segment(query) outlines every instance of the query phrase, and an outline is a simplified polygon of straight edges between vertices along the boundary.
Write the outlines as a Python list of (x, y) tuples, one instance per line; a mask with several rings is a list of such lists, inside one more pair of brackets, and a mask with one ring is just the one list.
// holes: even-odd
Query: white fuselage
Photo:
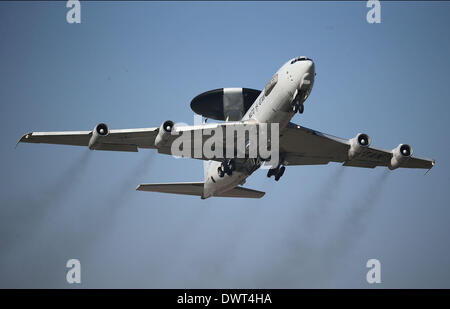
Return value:
[[(252, 119), (260, 123), (279, 123), (280, 134), (295, 114), (292, 107), (294, 99), (301, 90), (302, 96), (302, 103), (308, 96), (313, 86), (315, 73), (314, 62), (307, 58), (294, 58), (285, 63), (276, 73), (272, 79), (245, 114), (242, 119), (244, 121)], [(215, 161), (209, 161), (205, 167), (205, 177), (204, 192), (202, 198), (207, 198), (216, 194), (225, 192), (239, 185), (244, 183), (246, 178), (255, 170), (261, 166), (251, 159), (247, 159), (245, 168), (236, 169), (231, 176), (226, 175), (223, 177), (218, 177), (218, 169), (222, 162)], [(265, 94), (268, 89), (269, 95)]]

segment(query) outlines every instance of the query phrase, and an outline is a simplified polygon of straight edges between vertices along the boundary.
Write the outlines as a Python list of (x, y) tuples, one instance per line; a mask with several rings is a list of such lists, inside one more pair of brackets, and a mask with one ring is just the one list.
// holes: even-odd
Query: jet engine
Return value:
[(396, 168), (400, 167), (401, 164), (406, 161), (411, 157), (412, 153), (412, 149), (409, 145), (405, 144), (401, 144), (392, 150), (392, 156), (389, 166), (388, 164), (388, 168), (391, 170), (397, 169)]
[(168, 120), (164, 122), (159, 129), (158, 135), (156, 136), (154, 144), (158, 148), (161, 146), (163, 146), (170, 136), (174, 126), (174, 122), (170, 120)]
[(90, 150), (94, 150), (96, 146), (101, 139), (103, 137), (108, 135), (109, 134), (109, 130), (108, 126), (104, 123), (100, 123), (93, 129), (91, 138), (90, 138), (88, 146)]
[(362, 133), (358, 133), (357, 136), (350, 140), (350, 147), (348, 153), (349, 160), (351, 160), (365, 148), (369, 146), (371, 142), (371, 141), (370, 137), (366, 134)]

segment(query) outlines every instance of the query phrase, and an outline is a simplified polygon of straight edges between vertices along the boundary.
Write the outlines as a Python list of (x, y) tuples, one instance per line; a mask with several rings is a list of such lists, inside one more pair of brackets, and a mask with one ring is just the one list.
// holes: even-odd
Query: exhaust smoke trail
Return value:
[(390, 171), (386, 169), (370, 183), (366, 189), (360, 191), (351, 203), (350, 208), (338, 224), (337, 228), (333, 231), (330, 231), (329, 237), (322, 248), (318, 249), (317, 256), (318, 258), (315, 263), (314, 272), (308, 277), (313, 278), (312, 283), (317, 285), (323, 282), (327, 282), (338, 270), (340, 266), (339, 260), (343, 258), (358, 242), (364, 235), (366, 229), (365, 222), (374, 209), (381, 196), (388, 175)]
[(136, 188), (138, 184), (139, 179), (145, 175), (149, 169), (154, 158), (154, 152), (152, 152), (144, 158), (132, 169), (128, 172), (122, 180), (118, 183), (116, 188), (113, 192), (107, 199), (104, 205), (112, 210), (116, 210), (125, 202), (127, 197), (131, 194), (136, 192)]
[(301, 214), (302, 225), (307, 227), (308, 230), (313, 229), (317, 229), (317, 224), (316, 220), (323, 220), (323, 216), (327, 216), (333, 205), (339, 193), (342, 183), (342, 179), (346, 169), (342, 166), (339, 166), (319, 188), (314, 194), (314, 195), (309, 198), (311, 202), (307, 204), (312, 206), (306, 209), (306, 213)]
[(334, 244), (342, 244), (337, 248), (341, 248), (342, 252), (350, 245), (354, 243), (361, 238), (365, 231), (365, 221), (370, 214), (381, 197), (381, 195), (390, 171), (386, 169), (383, 173), (377, 176), (371, 184), (356, 197), (351, 204), (350, 210), (348, 212), (340, 223), (340, 227), (334, 235)]
[(140, 178), (146, 174), (154, 158), (154, 153), (150, 153), (137, 163), (135, 167), (128, 171), (124, 176), (111, 190), (111, 194), (88, 208), (84, 214), (80, 214), (80, 221), (81, 226), (77, 226), (77, 231), (68, 231), (68, 237), (75, 238), (71, 241), (74, 248), (79, 248), (78, 251), (86, 251), (97, 239), (106, 235), (113, 229), (117, 219), (117, 214), (131, 196), (136, 193), (136, 188)]
[(285, 225), (285, 229), (282, 234), (284, 238), (277, 240), (278, 259), (272, 263), (269, 273), (263, 273), (263, 277), (259, 281), (260, 288), (276, 288), (291, 287), (297, 282), (299, 277), (305, 276), (310, 264), (315, 261), (317, 254), (317, 249), (316, 244), (310, 240), (318, 237), (326, 221), (329, 220), (333, 204), (339, 193), (345, 171), (344, 167), (338, 166), (311, 197), (307, 198), (310, 202), (305, 203), (309, 207), (301, 212), (292, 213), (291, 222)]
[(39, 195), (29, 193), (26, 188), (22, 191), (22, 195), (10, 197), (1, 202), (2, 208), (2, 214), (0, 218), (0, 244), (2, 252), (26, 238), (28, 238), (34, 234), (40, 229), (42, 224), (49, 215), (60, 206), (61, 200), (71, 192), (74, 186), (81, 178), (88, 165), (90, 154), (88, 150), (79, 157), (74, 159), (62, 173), (46, 188)]
[[(1, 263), (10, 267), (0, 267), (0, 275), (9, 286), (23, 287), (24, 283), (49, 277), (45, 284), (41, 287), (48, 288), (60, 287), (62, 277), (56, 276), (55, 269), (61, 266), (64, 270), (66, 260), (73, 258), (79, 258), (88, 264), (95, 242), (99, 237), (108, 235), (114, 226), (116, 214), (129, 196), (136, 191), (136, 181), (146, 172), (153, 156), (146, 156), (135, 168), (131, 169), (111, 192), (110, 196), (102, 202), (98, 202), (98, 197), (86, 195), (87, 201), (76, 208), (65, 208), (65, 213), (39, 231), (38, 236), (32, 237), (36, 233), (34, 228), (28, 228), (22, 233), (29, 238), (26, 244), (20, 243), (14, 251), (9, 251)], [(59, 179), (59, 182), (65, 183), (63, 191), (70, 189), (84, 168), (82, 169), (74, 164), (65, 174), (78, 170), (73, 180), (67, 180)], [(10, 242), (16, 242), (15, 236), (11, 233)], [(36, 263), (26, 263), (31, 257)], [(61, 198), (66, 194), (60, 193)], [(95, 200), (93, 204), (89, 199)], [(53, 277), (47, 276), (52, 273)]]
[[(318, 192), (309, 199), (311, 207), (307, 209), (306, 213), (298, 214), (302, 217), (295, 216), (294, 221), (285, 230), (286, 239), (282, 239), (283, 246), (279, 250), (279, 259), (271, 265), (269, 273), (264, 275), (260, 281), (261, 287), (269, 288), (304, 287), (323, 287), (323, 282), (328, 282), (333, 275), (339, 268), (339, 261), (364, 234), (364, 222), (371, 213), (381, 196), (389, 171), (387, 170), (373, 180), (366, 189), (360, 191), (355, 200), (351, 202), (351, 208), (342, 220), (334, 220), (330, 213), (338, 195), (343, 174), (345, 168), (341, 167), (330, 176)], [(330, 224), (337, 227), (329, 228)]]

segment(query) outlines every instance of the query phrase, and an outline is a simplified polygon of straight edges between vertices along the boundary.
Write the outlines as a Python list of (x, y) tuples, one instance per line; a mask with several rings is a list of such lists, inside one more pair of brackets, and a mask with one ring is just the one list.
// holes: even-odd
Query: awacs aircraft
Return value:
[[(392, 150), (384, 150), (370, 146), (371, 140), (367, 134), (360, 133), (351, 139), (340, 138), (291, 123), (291, 118), (297, 113), (304, 113), (304, 104), (313, 87), (315, 75), (315, 66), (313, 61), (306, 57), (297, 57), (286, 62), (275, 74), (262, 91), (245, 88), (222, 88), (203, 93), (194, 98), (191, 103), (192, 110), (206, 118), (222, 121), (218, 123), (202, 123), (198, 125), (177, 127), (171, 120), (165, 121), (160, 127), (133, 129), (111, 130), (105, 123), (100, 123), (91, 131), (35, 132), (25, 134), (18, 142), (87, 146), (92, 150), (126, 151), (137, 152), (139, 148), (157, 149), (161, 154), (172, 154), (171, 147), (180, 133), (188, 133), (194, 144), (195, 136), (200, 133), (200, 148), (206, 141), (204, 132), (216, 128), (240, 127), (245, 125), (278, 124), (278, 147), (279, 161), (268, 170), (268, 177), (274, 176), (277, 182), (285, 171), (287, 165), (310, 165), (327, 164), (331, 162), (339, 162), (346, 166), (373, 168), (377, 166), (385, 166), (392, 170), (398, 168), (416, 168), (429, 169), (433, 167), (435, 161), (412, 156), (412, 148), (406, 144), (400, 144)], [(266, 193), (242, 187), (247, 177), (268, 161), (261, 158), (238, 157), (233, 150), (231, 156), (208, 158), (203, 155), (196, 158), (204, 160), (205, 178), (203, 182), (140, 184), (136, 190), (200, 196), (203, 199), (213, 196), (223, 197), (260, 198)]]

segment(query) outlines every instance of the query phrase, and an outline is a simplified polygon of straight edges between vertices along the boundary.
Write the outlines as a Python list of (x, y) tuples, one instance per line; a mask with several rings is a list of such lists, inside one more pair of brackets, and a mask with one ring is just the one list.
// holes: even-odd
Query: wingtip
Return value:
[(25, 134), (19, 139), (20, 140), (16, 143), (15, 148), (17, 148), (19, 144), (19, 143), (24, 142), (32, 136), (32, 132), (30, 132)]
[(424, 175), (428, 175), (426, 174), (433, 168), (435, 164), (435, 160), (432, 160), (431, 163), (431, 167), (426, 171)]
[(433, 168), (435, 164), (435, 160), (431, 160), (431, 166), (428, 170), (428, 171), (432, 169)]

